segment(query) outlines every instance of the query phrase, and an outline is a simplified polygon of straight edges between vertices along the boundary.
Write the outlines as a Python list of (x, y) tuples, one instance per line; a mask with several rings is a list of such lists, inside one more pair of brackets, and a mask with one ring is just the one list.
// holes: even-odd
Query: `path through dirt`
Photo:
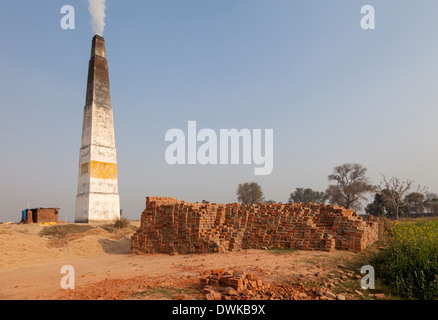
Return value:
[[(200, 277), (203, 272), (210, 269), (221, 268), (228, 270), (243, 270), (253, 273), (267, 282), (289, 281), (300, 276), (308, 280), (317, 273), (327, 273), (335, 269), (338, 265), (350, 260), (355, 255), (347, 252), (318, 252), (296, 251), (278, 254), (262, 250), (245, 250), (238, 252), (232, 252), (195, 255), (178, 255), (174, 256), (161, 254), (153, 255), (103, 254), (72, 259), (65, 259), (55, 262), (0, 271), (0, 299), (64, 299), (69, 298), (69, 290), (61, 289), (61, 280), (64, 275), (61, 271), (62, 266), (69, 265), (73, 267), (75, 272), (75, 290), (80, 290), (104, 280), (117, 280), (142, 279), (142, 285), (152, 284), (164, 287), (176, 287), (199, 282)], [(138, 292), (143, 288), (139, 287)]]

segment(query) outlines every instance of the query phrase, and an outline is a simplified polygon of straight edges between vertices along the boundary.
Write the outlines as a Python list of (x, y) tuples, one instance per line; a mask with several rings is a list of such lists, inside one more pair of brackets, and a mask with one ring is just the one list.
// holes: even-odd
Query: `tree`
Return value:
[(326, 199), (326, 196), (324, 192), (315, 191), (310, 188), (296, 188), (296, 190), (292, 193), (290, 195), (289, 200), (288, 198), (289, 203), (309, 203), (309, 202), (321, 204), (325, 203)]
[(428, 213), (438, 213), (438, 195), (435, 193), (427, 193), (426, 196), (425, 204), (425, 208)]
[(379, 217), (384, 217), (382, 216), (388, 215), (387, 214), (383, 198), (381, 194), (380, 193), (376, 193), (374, 197), (374, 202), (370, 203), (365, 207), (365, 211), (367, 214)]
[(404, 200), (406, 202), (409, 214), (410, 213), (418, 214), (423, 214), (425, 209), (425, 198), (426, 198), (425, 194), (416, 192), (412, 192), (407, 195)]
[(264, 201), (264, 198), (261, 186), (257, 183), (253, 182), (250, 183), (246, 182), (248, 183), (240, 184), (238, 185), (237, 194), (236, 192), (238, 201), (243, 203), (246, 204), (255, 204), (260, 203)]
[(371, 184), (366, 176), (367, 169), (360, 164), (354, 163), (348, 163), (335, 167), (333, 173), (328, 176), (328, 180), (336, 182), (335, 186), (330, 184), (325, 193), (330, 203), (339, 205), (348, 209), (361, 210), (361, 200), (367, 200), (366, 195), (375, 190), (375, 187)]
[[(384, 198), (385, 202), (391, 205), (394, 210), (395, 218), (398, 219), (403, 209), (406, 205), (406, 203), (404, 200), (407, 194), (412, 190), (414, 181), (410, 180), (405, 180), (403, 181), (396, 177), (388, 179), (382, 174), (383, 182), (377, 187)], [(424, 187), (418, 186), (416, 192), (417, 193), (425, 194), (428, 189)], [(386, 189), (388, 191), (384, 193), (382, 191)]]
[[(386, 216), (387, 217), (394, 217), (394, 209), (391, 204), (387, 201), (384, 199), (386, 199), (382, 194), (382, 193), (387, 194), (388, 194), (389, 190), (384, 189), (381, 193), (377, 193), (375, 194), (373, 202), (368, 204), (365, 209), (365, 212), (371, 215), (382, 217)], [(396, 195), (397, 199), (399, 199), (399, 195)]]

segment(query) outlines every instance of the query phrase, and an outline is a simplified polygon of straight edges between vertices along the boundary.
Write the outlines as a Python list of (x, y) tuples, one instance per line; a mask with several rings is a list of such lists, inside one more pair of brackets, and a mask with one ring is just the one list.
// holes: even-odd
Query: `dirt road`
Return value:
[[(223, 268), (229, 271), (240, 270), (251, 272), (267, 283), (285, 282), (298, 278), (309, 280), (317, 274), (328, 274), (357, 255), (349, 252), (339, 251), (332, 252), (279, 250), (245, 250), (195, 255), (170, 255), (166, 254), (144, 255), (129, 255), (130, 239), (136, 227), (130, 228), (111, 230), (98, 226), (89, 227), (78, 232), (77, 228), (84, 227), (73, 224), (64, 226), (59, 229), (47, 229), (43, 226), (35, 225), (0, 225), (0, 299), (50, 299), (127, 299), (136, 298), (134, 293), (141, 292), (141, 299), (151, 299), (172, 298), (172, 294), (180, 289), (189, 289), (198, 284), (202, 273), (212, 269)], [(61, 268), (66, 265), (74, 267), (75, 290), (65, 290), (61, 288), (61, 279), (66, 275), (61, 273)], [(63, 230), (71, 233), (60, 234)]]
[[(289, 253), (277, 254), (261, 250), (249, 250), (238, 252), (230, 252), (218, 254), (188, 255), (142, 255), (138, 256), (126, 254), (103, 254), (73, 259), (67, 259), (52, 263), (37, 265), (6, 270), (0, 272), (0, 299), (68, 299), (69, 290), (62, 290), (60, 283), (62, 278), (61, 269), (65, 264), (73, 267), (75, 272), (75, 290), (84, 289), (106, 279), (114, 280), (143, 279), (142, 285), (149, 283), (163, 287), (177, 287), (189, 283), (197, 283), (202, 272), (219, 267), (229, 270), (245, 270), (255, 274), (268, 282), (284, 281), (301, 276), (308, 279), (318, 272), (328, 272), (332, 270), (339, 264), (352, 258), (352, 254), (347, 252), (337, 252), (333, 253), (296, 251)], [(143, 288), (139, 287), (138, 292)]]

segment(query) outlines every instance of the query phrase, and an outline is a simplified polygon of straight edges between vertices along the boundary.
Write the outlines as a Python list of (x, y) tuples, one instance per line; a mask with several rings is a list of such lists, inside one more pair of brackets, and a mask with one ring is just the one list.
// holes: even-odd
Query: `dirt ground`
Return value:
[[(351, 279), (355, 277), (343, 268), (358, 254), (338, 251), (332, 252), (277, 250), (244, 250), (220, 253), (193, 255), (169, 255), (165, 254), (145, 255), (129, 255), (130, 240), (135, 228), (127, 228), (110, 232), (98, 226), (78, 234), (70, 234), (61, 238), (39, 235), (43, 228), (51, 228), (38, 225), (0, 225), (0, 299), (32, 299), (172, 299), (173, 294), (184, 292), (194, 299), (200, 298), (199, 280), (203, 272), (210, 269), (223, 268), (230, 271), (241, 270), (252, 273), (264, 281), (272, 284), (300, 279), (307, 281), (317, 281), (321, 276), (330, 275), (338, 281), (348, 273)], [(61, 288), (61, 268), (65, 265), (73, 266), (75, 274), (75, 290)], [(346, 292), (346, 297), (355, 298), (353, 294)], [(133, 221), (131, 225), (138, 226), (138, 221)]]

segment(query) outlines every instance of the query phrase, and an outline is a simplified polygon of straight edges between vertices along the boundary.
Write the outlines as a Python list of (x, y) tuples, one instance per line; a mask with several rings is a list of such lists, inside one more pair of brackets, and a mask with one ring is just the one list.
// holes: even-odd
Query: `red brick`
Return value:
[[(175, 198), (148, 197), (146, 207), (141, 216), (141, 226), (131, 238), (130, 252), (135, 254), (150, 253), (171, 253), (176, 252), (183, 254), (220, 252), (233, 249), (290, 248), (327, 251), (338, 250), (346, 250), (354, 252), (360, 252), (368, 245), (379, 239), (383, 233), (383, 222), (374, 218), (365, 223), (352, 209), (345, 209), (339, 206), (295, 203), (289, 204), (266, 204), (248, 205), (235, 203), (226, 205), (220, 204), (210, 204), (190, 203), (179, 201)], [(223, 273), (223, 269), (214, 269), (215, 274), (219, 276)]]

